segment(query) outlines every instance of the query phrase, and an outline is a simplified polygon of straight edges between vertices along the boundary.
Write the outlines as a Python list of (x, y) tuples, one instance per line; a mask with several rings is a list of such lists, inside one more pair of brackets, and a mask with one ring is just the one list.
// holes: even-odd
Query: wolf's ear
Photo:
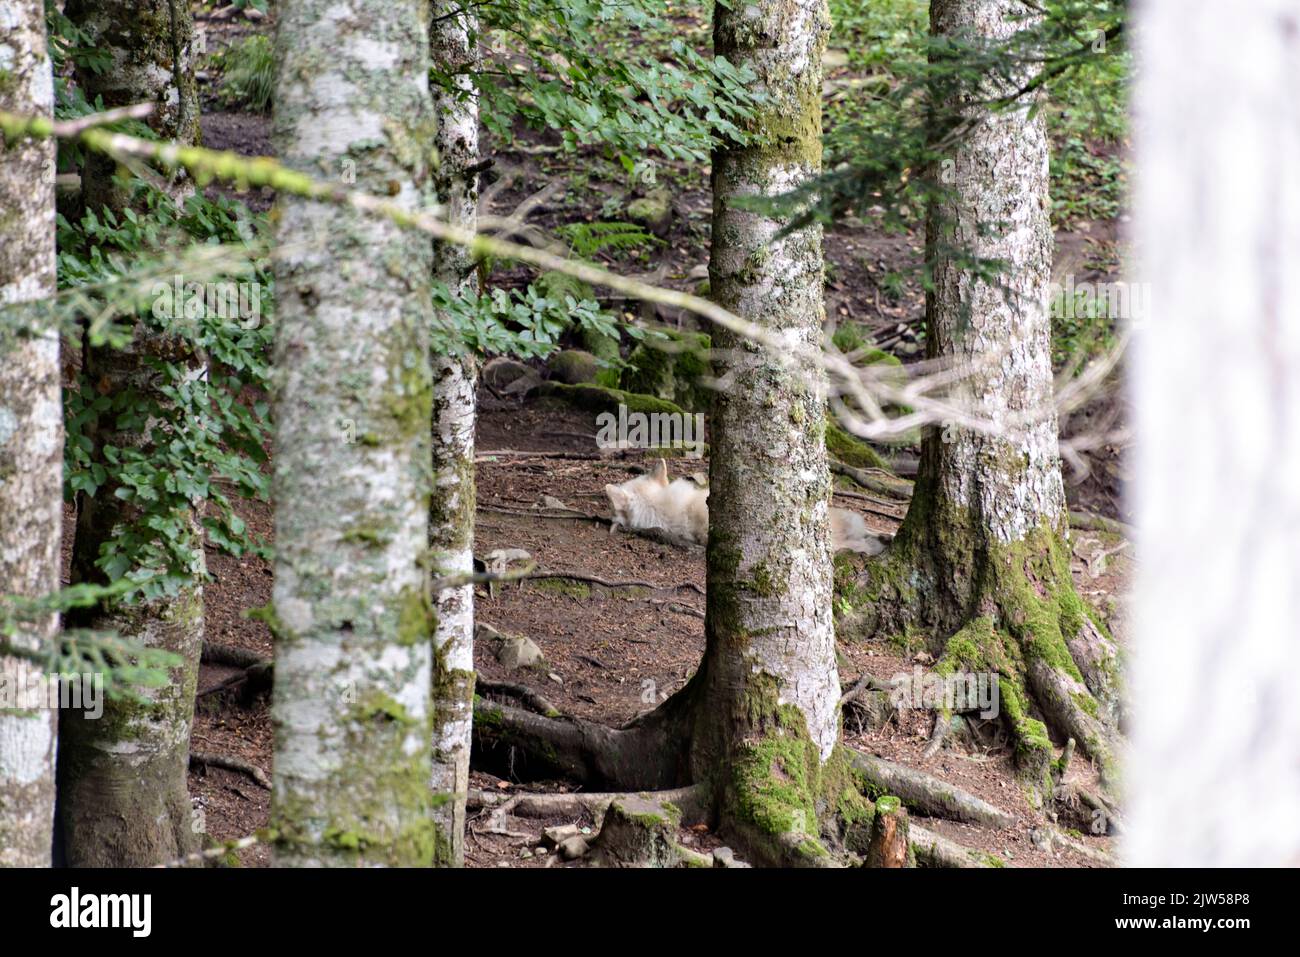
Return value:
[(627, 492), (619, 486), (607, 483), (604, 487), (604, 491), (613, 506), (617, 509), (626, 506), (629, 497)]
[(655, 481), (662, 485), (668, 485), (668, 468), (665, 459), (661, 458), (657, 460), (651, 474)]

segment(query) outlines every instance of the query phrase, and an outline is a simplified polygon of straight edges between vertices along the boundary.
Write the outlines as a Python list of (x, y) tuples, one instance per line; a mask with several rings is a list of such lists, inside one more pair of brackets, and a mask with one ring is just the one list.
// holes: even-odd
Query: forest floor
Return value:
[[(543, 667), (507, 671), (482, 641), (475, 650), (476, 667), (483, 678), (522, 684), (542, 694), (566, 714), (620, 726), (684, 685), (703, 653), (704, 554), (612, 532), (604, 522), (529, 515), (547, 495), (577, 509), (609, 518), (602, 485), (627, 480), (650, 462), (638, 452), (602, 452), (595, 448), (593, 415), (542, 399), (510, 399), (483, 390), (478, 421), (476, 556), (501, 548), (523, 548), (543, 570), (638, 584), (611, 588), (575, 579), (548, 579), (477, 589), (477, 620), (504, 633), (526, 635), (546, 656)], [(1007, 866), (1096, 866), (1094, 859), (1043, 838), (1043, 817), (1029, 806), (1014, 776), (1010, 752), (991, 734), (978, 748), (946, 748), (930, 759), (922, 758), (934, 716), (913, 709), (868, 732), (846, 719), (845, 740), (848, 746), (936, 774), (1011, 813), (1016, 825), (1000, 830), (926, 819), (926, 827), (999, 857)], [(922, 353), (923, 294), (911, 271), (920, 256), (921, 234), (890, 235), (856, 222), (826, 231), (827, 314), (831, 323), (853, 322), (908, 363)], [(558, 135), (520, 130), (510, 145), (484, 143), (501, 179), (487, 211), (504, 215), (550, 186), (528, 220), (544, 230), (573, 219), (613, 218), (634, 194), (625, 177), (592, 175), (591, 156), (557, 151)], [(237, 689), (210, 693), (238, 671), (204, 664), (192, 750), (238, 758), (270, 774), (273, 736), (267, 696), (242, 698)], [(263, 624), (244, 616), (271, 600), (272, 569), (257, 557), (236, 558), (208, 548), (206, 641), (272, 656), (271, 636)], [(711, 200), (707, 174), (666, 163), (659, 175), (673, 186), (673, 218), (663, 246), (631, 269), (678, 288), (693, 289), (707, 260)], [(189, 784), (212, 839), (225, 840), (249, 834), (269, 823), (269, 792), (244, 773), (193, 764)], [(1073, 538), (1075, 581), (1123, 644), (1125, 583), (1132, 569), (1131, 549), (1113, 534), (1075, 531)], [(541, 830), (570, 820), (511, 819), (508, 834), (492, 833), (484, 813), (471, 813), (465, 845), (468, 866), (573, 866), (542, 850)], [(1119, 265), (1118, 222), (1076, 222), (1058, 232), (1058, 266), (1081, 280), (1112, 277)], [(1088, 473), (1067, 475), (1071, 506), (1122, 519), (1122, 462), (1117, 448), (1103, 443), (1083, 454)], [(225, 107), (212, 98), (214, 84), (207, 83), (202, 123), (205, 146), (252, 155), (270, 154), (269, 117)], [(865, 672), (885, 680), (930, 663), (887, 641), (840, 642), (842, 683), (848, 686)], [(860, 511), (871, 529), (892, 534), (907, 506), (869, 503), (843, 486), (835, 504)], [(213, 51), (239, 37), (269, 30), (269, 23), (198, 18)], [(1063, 435), (1081, 434), (1121, 411), (1114, 396), (1102, 396), (1063, 424)], [(240, 510), (253, 532), (271, 539), (271, 511), (267, 503), (245, 502)], [(512, 795), (523, 787), (512, 780), (475, 773), (470, 787)], [(682, 831), (682, 843), (706, 850), (721, 842), (699, 828)], [(267, 866), (269, 850), (258, 845), (239, 853), (245, 866)], [(707, 460), (674, 459), (673, 475), (707, 471)], [(492, 276), (493, 285), (523, 284), (528, 274), (503, 268)], [(265, 210), (271, 197), (258, 193), (238, 197), (255, 210)], [(1078, 842), (1108, 851), (1110, 838), (1077, 834)], [(602, 299), (605, 307), (648, 317), (634, 304)], [(1092, 768), (1076, 759), (1070, 775), (1091, 784)], [(689, 317), (660, 311), (653, 318), (674, 325), (690, 324)], [(529, 790), (565, 790), (562, 781), (528, 786)], [(839, 67), (832, 79), (851, 81), (849, 70)]]

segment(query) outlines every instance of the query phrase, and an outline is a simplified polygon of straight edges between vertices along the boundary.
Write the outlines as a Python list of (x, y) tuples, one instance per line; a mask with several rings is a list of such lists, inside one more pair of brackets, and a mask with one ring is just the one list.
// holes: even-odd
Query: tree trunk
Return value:
[[(1300, 100), (1300, 1), (1266, 0), (1234, 7), (1230, 23), (1212, 0), (1150, 0), (1139, 9), (1140, 70), (1135, 95), (1137, 281), (1149, 283), (1150, 314), (1134, 331), (1134, 406), (1138, 434), (1135, 494), (1140, 561), (1135, 590), (1132, 757), (1124, 779), (1131, 800), (1125, 851), (1129, 864), (1162, 867), (1300, 866), (1300, 700), (1295, 693), (1295, 606), (1300, 584), (1300, 305), (1292, 286), (1300, 271)], [(1206, 294), (1209, 281), (1227, 297)]]
[[(278, 209), (277, 254), (275, 529), (277, 549), (273, 598), (276, 659), (273, 716), (276, 729), (272, 825), (278, 833), (274, 859), (279, 866), (429, 865), (434, 854), (430, 786), (432, 615), (428, 573), (420, 561), (428, 545), (431, 389), (427, 335), (431, 320), (432, 247), (420, 234), (339, 206), (285, 196)], [(415, 210), (424, 194), (431, 105), (428, 88), (428, 6), (415, 0), (284, 0), (277, 9), (275, 127), (277, 151), (288, 167), (317, 175), (355, 174), (356, 187)]]
[[(745, 339), (718, 331), (714, 344), (729, 388), (716, 394), (711, 425), (710, 520), (705, 658), (687, 693), (697, 702), (691, 762), (694, 781), (710, 781), (718, 792), (721, 820), (755, 860), (814, 863), (825, 858), (817, 806), (839, 736), (839, 690), (831, 606), (831, 575), (828, 515), (830, 484), (824, 438), (826, 399), (823, 377), (811, 368), (793, 368)], [(754, 144), (715, 150), (712, 175), (714, 202), (710, 280), (713, 298), (722, 306), (800, 347), (820, 347), (823, 332), (821, 227), (811, 227), (777, 238), (787, 217), (756, 213), (743, 206), (745, 198), (778, 196), (818, 174), (821, 163), (821, 58), (830, 24), (824, 0), (762, 0), (752, 4), (715, 6), (715, 53), (754, 71), (770, 100), (753, 122)]]
[[(146, 121), (161, 139), (191, 144), (199, 140), (199, 102), (194, 74), (193, 21), (187, 0), (67, 0), (65, 15), (87, 34), (87, 44), (109, 57), (108, 66), (100, 72), (79, 69), (76, 80), (90, 102), (101, 96), (106, 109), (152, 101), (156, 108)], [(86, 209), (98, 211), (103, 206), (119, 211), (129, 204), (130, 194), (112, 181), (117, 161), (97, 153), (88, 153), (83, 173), (82, 197)], [(185, 173), (169, 173), (168, 192), (181, 199), (193, 189)]]
[[(927, 299), (927, 356), (965, 370), (960, 392), (968, 414), (1003, 427), (992, 435), (949, 422), (927, 432), (911, 508), (887, 555), (872, 565), (860, 596), (868, 631), (928, 633), (942, 657), (939, 669), (999, 672), (1001, 708), (1017, 743), (1017, 758), (1033, 801), (1051, 790), (1052, 745), (1043, 723), (1031, 715), (1031, 701), (1062, 736), (1073, 736), (1110, 776), (1115, 702), (1115, 647), (1084, 607), (1069, 576), (1068, 522), (1059, 459), (1046, 295), (1053, 239), (1049, 218), (1047, 143), (1042, 115), (1029, 116), (1030, 100), (1000, 111), (964, 106), (963, 94), (951, 93), (938, 107), (974, 121), (944, 163), (946, 194), (928, 210), (927, 240), (934, 281)], [(1023, 5), (1012, 0), (934, 0), (931, 6), (932, 34), (995, 43), (1030, 25)], [(985, 77), (978, 93), (989, 98), (1011, 94), (1029, 79), (1028, 71), (1006, 78)], [(970, 257), (1003, 263), (995, 281), (983, 280), (968, 266)]]
[[(474, 591), (472, 583), (440, 591), (435, 597), (433, 716), (434, 725), (432, 790), (434, 794), (435, 864), (462, 866), (474, 691), (473, 649)], [(437, 315), (438, 331), (449, 347), (432, 359), (434, 380), (432, 434), (434, 481), (430, 504), (429, 535), (435, 577), (472, 572), (475, 505), (474, 466), (474, 431), (476, 372), (474, 356), (460, 344), (450, 316)], [(477, 69), (477, 16), (470, 8), (460, 9), (454, 0), (440, 0), (433, 5), (430, 54), (435, 70), (453, 76), (454, 93), (435, 87), (434, 102), (438, 169), (432, 175), (436, 197), (450, 223), (472, 231), (477, 221), (477, 173), (471, 170), (478, 160), (478, 111), (472, 73)], [(464, 245), (437, 243), (434, 252), (434, 280), (444, 282), (453, 295), (475, 295), (473, 258)]]
[[(0, 276), (0, 595), (45, 596), (59, 590), (62, 514), (62, 452), (63, 442), (58, 333), (37, 307), (54, 296), (56, 285), (54, 229), (54, 143), (48, 139), (3, 144), (0, 164)], [(51, 864), (55, 789), (56, 711), (38, 691), (32, 699), (10, 698), (0, 702), (0, 866), (41, 867)], [(40, 0), (18, 0), (0, 15), (0, 62), (5, 64), (5, 82), (0, 84), (0, 111), (51, 117), (53, 106), (52, 74), (46, 44), (44, 7)], [(0, 655), (0, 681), (12, 689), (37, 687), (44, 679), (39, 665)], [(53, 613), (10, 638), (33, 649), (52, 639), (59, 626)]]
[[(193, 817), (187, 786), (189, 739), (203, 630), (203, 538), (198, 519), (200, 500), (176, 501), (174, 519), (188, 534), (177, 545), (177, 565), (167, 571), (180, 580), (175, 596), (111, 605), (77, 617), (78, 624), (117, 631), (146, 645), (177, 653), (183, 661), (165, 687), (143, 690), (148, 705), (106, 700), (104, 716), (92, 721), (73, 711), (65, 714), (60, 734), (60, 816), (68, 862), (74, 866), (142, 866), (192, 853), (201, 827)], [(161, 138), (192, 144), (197, 136), (197, 105), (191, 53), (192, 23), (187, 5), (176, 0), (90, 2), (69, 0), (65, 14), (88, 35), (88, 42), (110, 55), (110, 64), (100, 72), (81, 68), (76, 79), (89, 100), (102, 97), (106, 108), (148, 101), (157, 105), (148, 121)], [(130, 395), (135, 403), (168, 406), (161, 390), (168, 380), (149, 363), (156, 358), (181, 367), (190, 381), (206, 379), (206, 368), (181, 336), (159, 333), (140, 320), (130, 343), (120, 350), (85, 347), (81, 386), (118, 399)], [(112, 478), (92, 496), (80, 494), (72, 564), (75, 581), (107, 582), (96, 562), (106, 544), (119, 539), (140, 518), (136, 510), (116, 497)], [(167, 425), (151, 419), (143, 432), (136, 423), (109, 413), (86, 425), (97, 461), (109, 465), (111, 449), (157, 445), (171, 440)], [(90, 153), (82, 174), (83, 198), (89, 210), (109, 209), (120, 215), (130, 204), (130, 192), (112, 181), (115, 163)], [(170, 179), (168, 192), (177, 197), (188, 189), (184, 179)]]

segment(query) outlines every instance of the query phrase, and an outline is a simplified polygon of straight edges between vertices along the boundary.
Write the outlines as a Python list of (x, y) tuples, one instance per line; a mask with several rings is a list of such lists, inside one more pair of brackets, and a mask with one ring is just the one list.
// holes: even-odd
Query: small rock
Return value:
[(642, 226), (661, 238), (667, 234), (672, 220), (672, 211), (671, 194), (666, 188), (658, 187), (643, 197), (630, 202), (626, 209), (627, 218), (632, 222)]
[(525, 636), (504, 634), (484, 623), (478, 623), (475, 628), (475, 641), (488, 647), (500, 664), (508, 670), (541, 665), (544, 661), (544, 657), (539, 647)]
[(559, 845), (558, 849), (562, 857), (566, 860), (575, 860), (585, 855), (590, 848), (586, 840), (580, 836), (576, 835), (567, 839)]
[(714, 868), (728, 868), (733, 869), (750, 868), (751, 865), (735, 858), (734, 852), (731, 848), (723, 846), (713, 850)]
[(596, 382), (600, 370), (595, 355), (584, 350), (569, 349), (556, 352), (547, 362), (547, 368), (551, 378), (569, 384), (583, 384)]
[(519, 856), (522, 859), (532, 858), (533, 854), (532, 850), (525, 848), (521, 848)]
[(582, 835), (577, 824), (567, 824), (545, 828), (543, 832), (544, 840), (557, 847), (570, 838)]
[(543, 662), (543, 655), (539, 647), (530, 639), (524, 636), (515, 635), (507, 636), (496, 655), (498, 661), (508, 670), (538, 665)]
[(561, 676), (554, 672), (549, 672), (547, 676), (549, 679), (558, 684), (563, 685), (563, 680)]
[(481, 372), (482, 381), (491, 388), (500, 391), (504, 391), (514, 383), (521, 380), (533, 380), (538, 378), (533, 369), (520, 361), (504, 357), (498, 357), (490, 360), (485, 364)]

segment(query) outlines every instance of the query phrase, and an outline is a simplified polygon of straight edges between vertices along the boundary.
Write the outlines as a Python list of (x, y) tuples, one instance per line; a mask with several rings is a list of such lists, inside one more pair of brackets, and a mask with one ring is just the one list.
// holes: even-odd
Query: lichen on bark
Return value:
[[(1047, 183), (1047, 143), (1043, 118), (1027, 99), (1008, 109), (970, 116), (975, 121), (950, 155), (951, 185), (928, 209), (927, 245), (935, 282), (927, 297), (927, 357), (965, 370), (959, 392), (972, 416), (1006, 427), (992, 434), (944, 422), (924, 437), (920, 469), (908, 515), (889, 549), (842, 591), (841, 598), (853, 610), (840, 621), (844, 633), (928, 636), (941, 667), (992, 671), (1000, 676), (1002, 714), (1016, 742), (1017, 760), (1033, 801), (1051, 792), (1052, 742), (1046, 730), (1071, 737), (1099, 763), (1104, 779), (1114, 783), (1116, 649), (1085, 608), (1070, 577), (1067, 511), (1060, 468), (1046, 299), (1052, 250)], [(1001, 42), (1029, 24), (1021, 5), (1005, 0), (935, 0), (930, 11), (933, 34)], [(1016, 90), (1026, 77), (985, 78), (982, 93), (995, 97)], [(995, 282), (969, 269), (970, 257), (1003, 264)], [(974, 112), (953, 94), (944, 107)]]
[[(433, 708), (433, 760), (434, 824), (438, 835), (434, 863), (449, 866), (462, 866), (474, 689), (473, 655), (474, 593), (471, 583), (442, 589), (434, 598), (437, 618), (434, 635)], [(474, 452), (477, 375), (476, 357), (458, 342), (451, 315), (438, 314), (434, 321), (445, 325), (442, 337), (454, 345), (446, 353), (433, 356), (432, 447), (434, 478), (429, 515), (429, 538), (434, 576), (472, 573), (475, 501)], [(433, 90), (435, 165), (431, 178), (434, 195), (450, 224), (472, 231), (477, 223), (478, 179), (478, 110), (473, 76), (478, 64), (478, 14), (449, 0), (434, 0), (429, 50), (434, 70), (445, 75), (450, 86)], [(445, 283), (452, 295), (472, 297), (477, 294), (474, 257), (464, 245), (438, 242), (434, 247), (433, 279)]]
[[(283, 196), (276, 214), (275, 464), (274, 468), (276, 669), (272, 714), (276, 732), (272, 806), (276, 864), (294, 866), (429, 865), (434, 855), (430, 761), (433, 621), (427, 568), (432, 384), (429, 363), (432, 251), (426, 237), (344, 207)], [(277, 89), (273, 118), (275, 143), (286, 167), (312, 175), (354, 176), (357, 189), (386, 194), (401, 208), (416, 209), (428, 190), (428, 6), (418, 0), (285, 0), (277, 7)]]
[[(42, 307), (55, 293), (54, 143), (32, 139), (0, 144), (0, 594), (40, 598), (58, 590), (62, 523), (62, 421), (58, 335)], [(56, 710), (44, 702), (18, 699), (0, 704), (0, 866), (42, 867), (50, 865), (55, 791)], [(15, 0), (0, 11), (0, 110), (18, 114), (52, 116), (53, 84), (41, 0)], [(0, 680), (12, 691), (40, 680), (41, 669), (32, 662), (0, 654)], [(58, 616), (50, 614), (18, 631), (9, 639), (32, 649), (55, 637)]]
[[(705, 659), (693, 683), (698, 705), (689, 761), (695, 780), (711, 782), (718, 794), (722, 826), (735, 834), (752, 856), (789, 863), (819, 863), (830, 857), (820, 837), (825, 804), (819, 804), (822, 771), (831, 761), (839, 736), (838, 686), (832, 617), (828, 511), (830, 486), (824, 434), (827, 396), (819, 370), (791, 367), (750, 341), (719, 330), (713, 341), (720, 376), (729, 386), (715, 395), (711, 422), (710, 521)], [(753, 142), (716, 149), (712, 169), (714, 201), (710, 283), (713, 300), (799, 348), (817, 349), (823, 336), (821, 227), (813, 226), (782, 235), (788, 215), (755, 211), (749, 199), (777, 197), (818, 174), (821, 165), (820, 118), (821, 58), (830, 24), (824, 0), (767, 0), (755, 4), (715, 6), (715, 53), (752, 72), (767, 101), (750, 126)]]

